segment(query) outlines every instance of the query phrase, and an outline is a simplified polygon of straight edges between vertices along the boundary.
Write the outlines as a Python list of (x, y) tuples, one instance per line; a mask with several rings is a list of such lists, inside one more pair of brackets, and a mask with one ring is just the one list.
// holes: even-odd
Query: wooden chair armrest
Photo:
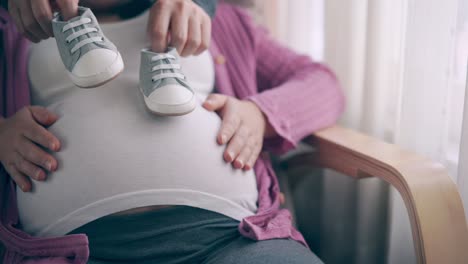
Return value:
[(288, 166), (301, 165), (305, 164), (329, 168), (353, 177), (358, 178), (375, 176), (387, 182), (396, 188), (402, 196), (409, 215), (418, 263), (468, 263), (468, 228), (461, 199), (456, 186), (442, 165), (409, 151), (404, 150), (394, 145), (386, 143), (354, 131), (338, 126), (335, 126), (319, 131), (304, 141), (312, 145), (319, 150), (311, 154), (304, 154), (287, 161)]

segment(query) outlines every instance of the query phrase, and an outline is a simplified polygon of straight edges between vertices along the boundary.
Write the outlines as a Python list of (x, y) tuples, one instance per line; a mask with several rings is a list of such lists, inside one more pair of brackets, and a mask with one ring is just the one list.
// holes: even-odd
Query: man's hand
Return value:
[(226, 150), (223, 155), (226, 162), (232, 163), (235, 168), (247, 170), (252, 169), (262, 149), (263, 141), (265, 136), (269, 137), (274, 135), (271, 127), (267, 121), (265, 116), (255, 103), (248, 101), (239, 100), (233, 97), (220, 94), (210, 94), (202, 106), (210, 111), (216, 111), (222, 117), (222, 125), (217, 137), (217, 142), (222, 145), (227, 144)]
[(54, 171), (57, 167), (57, 160), (52, 156), (42, 149), (46, 148), (52, 151), (58, 151), (60, 148), (60, 141), (44, 127), (49, 126), (57, 121), (58, 116), (41, 106), (26, 106), (9, 118), (0, 120), (0, 161), (17, 185), (25, 192), (30, 191), (32, 187), (31, 178), (38, 181), (43, 181), (47, 177), (44, 169), (48, 171)]
[(53, 36), (52, 26), (51, 23), (53, 11), (60, 11), (64, 19), (67, 20), (75, 16), (76, 16), (78, 8), (78, 0), (8, 0), (8, 10), (13, 19), (18, 31), (31, 41), (36, 43)]
[(195, 3), (190, 0), (158, 0), (152, 7), (150, 11), (150, 15), (148, 23), (148, 34), (150, 37), (152, 51), (160, 53), (166, 51), (168, 43), (176, 48), (181, 56), (198, 55), (209, 47), (211, 36), (211, 20), (207, 13)]

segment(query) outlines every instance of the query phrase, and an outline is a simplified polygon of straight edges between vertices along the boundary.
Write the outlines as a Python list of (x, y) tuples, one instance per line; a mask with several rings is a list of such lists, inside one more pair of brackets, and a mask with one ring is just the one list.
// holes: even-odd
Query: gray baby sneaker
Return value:
[(140, 75), (140, 90), (144, 98), (144, 101), (148, 109), (152, 112), (159, 115), (184, 115), (194, 110), (196, 105), (196, 101), (194, 92), (187, 82), (185, 75), (181, 71), (179, 54), (175, 48), (170, 47), (166, 53), (156, 53), (144, 48), (141, 52)]
[(104, 35), (93, 13), (89, 8), (78, 7), (78, 16), (73, 18), (68, 21), (63, 21), (60, 14), (56, 14), (52, 21), (52, 25), (54, 34), (61, 58), (66, 68), (73, 83), (77, 86), (84, 88), (89, 88), (99, 86), (113, 79), (123, 70), (124, 66), (121, 56), (114, 45)]

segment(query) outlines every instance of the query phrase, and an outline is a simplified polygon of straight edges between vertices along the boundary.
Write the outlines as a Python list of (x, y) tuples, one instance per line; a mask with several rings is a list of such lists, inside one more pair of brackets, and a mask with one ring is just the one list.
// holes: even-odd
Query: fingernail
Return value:
[(238, 163), (240, 168), (244, 167), (243, 166), (243, 161), (241, 160), (237, 160), (237, 164)]
[(50, 148), (51, 150), (55, 150), (56, 146), (54, 142), (51, 142), (50, 144)]
[(42, 180), (42, 177), (41, 172), (39, 169), (36, 173), (36, 179), (38, 180)]
[(205, 103), (210, 104), (214, 103), (213, 102), (211, 99), (207, 99), (205, 102)]
[(228, 162), (231, 162), (233, 159), (233, 154), (230, 152), (228, 152), (227, 155)]
[(221, 134), (221, 143), (224, 144), (226, 142), (227, 138), (227, 136), (223, 134), (222, 136)]
[(50, 172), (52, 168), (51, 162), (50, 161), (46, 161), (45, 165), (46, 169), (48, 169)]

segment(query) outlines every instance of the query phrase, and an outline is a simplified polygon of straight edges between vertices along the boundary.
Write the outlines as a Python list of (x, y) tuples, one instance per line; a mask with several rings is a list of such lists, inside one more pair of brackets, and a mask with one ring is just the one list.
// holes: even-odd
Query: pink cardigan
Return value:
[[(317, 130), (333, 124), (343, 111), (344, 99), (334, 74), (325, 65), (314, 62), (308, 57), (299, 55), (271, 39), (265, 30), (255, 25), (249, 15), (242, 9), (225, 4), (220, 4), (213, 22), (211, 52), (215, 61), (216, 85), (218, 92), (254, 102), (260, 107), (279, 136), (264, 142), (264, 149), (277, 154), (284, 153), (294, 148), (301, 139)], [(3, 263), (56, 263), (86, 263), (89, 256), (88, 240), (86, 234), (76, 234), (50, 238), (33, 237), (20, 230), (16, 201), (15, 185), (0, 165), (0, 240), (6, 247)], [(263, 154), (255, 164), (254, 169), (257, 176), (259, 196), (257, 214), (243, 219), (239, 226), (240, 234), (255, 240), (262, 240), (276, 238), (290, 238), (306, 244), (301, 234), (292, 226), (290, 212), (285, 209), (280, 209), (278, 182), (268, 157)], [(0, 81), (1, 85), (0, 98), (0, 114), (5, 117), (9, 117), (22, 107), (30, 103), (28, 82), (26, 69), (27, 55), (27, 42), (17, 34), (6, 11), (0, 8), (0, 31), (3, 35), (3, 42), (0, 47)]]

